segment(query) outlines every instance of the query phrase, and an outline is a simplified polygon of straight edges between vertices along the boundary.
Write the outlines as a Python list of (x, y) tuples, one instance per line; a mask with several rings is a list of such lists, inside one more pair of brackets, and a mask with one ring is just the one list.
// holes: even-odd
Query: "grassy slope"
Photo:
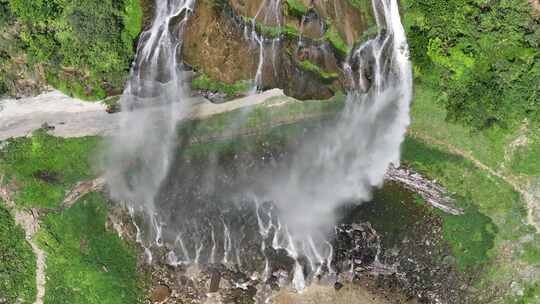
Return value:
[[(93, 193), (86, 196), (73, 207), (60, 214), (49, 214), (42, 220), (41, 229), (37, 236), (39, 246), (47, 252), (46, 285), (45, 303), (89, 303), (110, 304), (121, 303), (130, 304), (140, 302), (143, 289), (141, 285), (142, 276), (136, 272), (136, 252), (120, 240), (116, 234), (105, 229), (105, 224), (108, 206), (106, 200), (99, 194)], [(63, 199), (66, 192), (78, 181), (93, 177), (90, 160), (100, 140), (95, 137), (64, 139), (51, 136), (42, 131), (38, 131), (30, 138), (21, 138), (9, 140), (6, 147), (0, 150), (0, 172), (7, 175), (17, 186), (15, 200), (19, 208), (34, 207), (57, 207)], [(35, 259), (31, 251), (20, 243), (24, 238), (23, 231), (15, 226), (12, 218), (0, 207), (0, 279), (7, 274), (9, 281), (0, 280), (0, 296), (3, 292), (9, 297), (20, 295), (27, 300), (35, 295)], [(36, 176), (36, 172), (48, 172), (47, 178), (52, 179), (46, 181)], [(4, 263), (8, 260), (18, 260), (16, 264)]]
[(136, 269), (136, 251), (128, 246), (113, 232), (106, 230), (105, 226), (107, 215), (107, 202), (101, 194), (92, 193), (82, 198), (75, 206), (61, 214), (50, 214), (43, 220), (42, 228), (37, 237), (41, 247), (47, 251), (47, 277), (45, 303), (115, 304), (119, 303), (132, 304), (141, 302), (142, 292), (140, 276)]
[(437, 103), (438, 93), (425, 86), (420, 85), (416, 87), (416, 96), (412, 110), (412, 124), (411, 129), (416, 132), (423, 132), (434, 138), (441, 140), (461, 148), (469, 150), (476, 157), (492, 168), (496, 168), (504, 158), (504, 148), (510, 137), (503, 130), (497, 129), (492, 129), (484, 133), (472, 133), (463, 126), (446, 122), (446, 112), (443, 108), (443, 105)]
[[(476, 286), (489, 293), (497, 294), (496, 286), (501, 288), (500, 292), (508, 289), (510, 282), (516, 282), (525, 288), (525, 297), (506, 296), (507, 303), (537, 303), (540, 298), (539, 279), (533, 280), (526, 278), (526, 274), (533, 275), (540, 265), (540, 239), (531, 226), (526, 225), (526, 206), (520, 196), (506, 183), (477, 168), (470, 162), (460, 157), (449, 154), (446, 147), (409, 137), (404, 145), (404, 161), (418, 170), (439, 181), (457, 196), (459, 204), (466, 208), (466, 214), (461, 217), (445, 217), (445, 236), (452, 246), (462, 269), (468, 269), (473, 273), (475, 268), (483, 265), (483, 273)], [(445, 121), (446, 113), (436, 102), (437, 98), (436, 93), (420, 85), (416, 89), (416, 96), (412, 114), (413, 122), (411, 129), (412, 134), (426, 134), (437, 140), (452, 144), (459, 149), (467, 151), (485, 164), (496, 170), (516, 173), (502, 165), (504, 161), (504, 149), (516, 136), (513, 130), (492, 129), (482, 133), (472, 133), (464, 128)], [(524, 156), (530, 158), (540, 158), (532, 148)]]
[(18, 298), (23, 303), (31, 303), (35, 300), (36, 286), (35, 273), (36, 265), (36, 261), (30, 246), (26, 241), (23, 229), (16, 224), (9, 211), (3, 207), (3, 202), (0, 201), (0, 303), (16, 303)]
[(96, 137), (64, 139), (51, 136), (42, 131), (36, 131), (31, 138), (20, 138), (8, 140), (6, 148), (0, 150), (0, 171), (7, 175), (8, 180), (14, 180), (18, 188), (14, 198), (18, 206), (31, 207), (44, 207), (48, 208), (57, 207), (63, 200), (66, 190), (70, 189), (76, 182), (92, 177), (90, 159), (96, 150), (99, 141)]

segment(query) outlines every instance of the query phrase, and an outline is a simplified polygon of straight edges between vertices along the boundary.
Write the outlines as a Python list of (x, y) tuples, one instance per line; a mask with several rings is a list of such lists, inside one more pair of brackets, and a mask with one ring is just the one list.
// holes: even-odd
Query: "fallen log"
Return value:
[(448, 193), (448, 191), (435, 181), (430, 180), (418, 173), (406, 168), (397, 168), (390, 166), (385, 175), (385, 180), (397, 182), (401, 184), (407, 189), (419, 195), (428, 203), (433, 207), (453, 215), (460, 215), (464, 213), (463, 209), (454, 207), (455, 202)]

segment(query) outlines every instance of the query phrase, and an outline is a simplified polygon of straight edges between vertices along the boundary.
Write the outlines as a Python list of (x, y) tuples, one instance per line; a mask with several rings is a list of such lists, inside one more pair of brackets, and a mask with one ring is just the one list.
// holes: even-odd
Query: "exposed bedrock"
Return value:
[[(206, 75), (209, 79), (231, 85), (240, 81), (254, 80), (259, 70), (261, 77), (258, 89), (282, 88), (287, 95), (300, 99), (327, 99), (344, 87), (342, 67), (348, 50), (367, 38), (368, 29), (373, 23), (370, 1), (355, 1), (341, 0), (337, 1), (307, 0), (282, 1), (258, 0), (253, 1), (237, 0), (198, 1), (193, 16), (189, 21), (182, 50), (184, 61), (201, 75)], [(253, 29), (257, 34), (257, 39), (253, 39)], [(263, 53), (259, 52), (262, 45)]]

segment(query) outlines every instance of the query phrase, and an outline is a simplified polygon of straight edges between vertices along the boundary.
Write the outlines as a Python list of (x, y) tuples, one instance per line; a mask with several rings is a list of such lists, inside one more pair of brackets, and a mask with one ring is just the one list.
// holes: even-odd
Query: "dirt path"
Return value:
[[(51, 128), (50, 134), (61, 137), (77, 137), (101, 135), (110, 135), (118, 128), (123, 112), (111, 114), (106, 112), (107, 106), (101, 102), (87, 102), (66, 96), (56, 90), (35, 97), (19, 99), (8, 99), (0, 100), (0, 141), (12, 137), (22, 137), (30, 135), (33, 131), (40, 128), (45, 124)], [(285, 96), (281, 89), (275, 89), (248, 96), (220, 104), (214, 104), (201, 97), (189, 98), (186, 102), (192, 104), (189, 117), (193, 119), (198, 118), (205, 118), (217, 114), (235, 110), (243, 107), (257, 105), (273, 97)], [(145, 111), (153, 111), (150, 107)]]
[(460, 156), (472, 162), (474, 166), (486, 172), (490, 175), (499, 178), (507, 183), (517, 192), (522, 196), (528, 207), (528, 223), (536, 228), (537, 231), (540, 231), (540, 203), (537, 198), (533, 195), (520, 183), (518, 178), (515, 176), (507, 174), (503, 174), (486, 165), (473, 156), (471, 152), (459, 148), (449, 143), (434, 138), (429, 135), (415, 131), (410, 131), (408, 134), (427, 143), (444, 147), (452, 153)]
[[(43, 304), (45, 295), (46, 273), (46, 254), (35, 242), (33, 238), (40, 228), (39, 222), (40, 214), (43, 214), (42, 210), (33, 208), (28, 211), (18, 209), (11, 197), (9, 186), (4, 186), (3, 181), (4, 176), (0, 175), (0, 199), (5, 203), (8, 208), (14, 212), (14, 216), (15, 222), (23, 228), (27, 242), (29, 243), (36, 258), (36, 284), (37, 290), (34, 304)], [(74, 187), (66, 196), (60, 208), (56, 210), (46, 210), (46, 212), (61, 212), (65, 209), (71, 208), (80, 198), (92, 191), (99, 191), (103, 189), (105, 182), (105, 178), (99, 177), (95, 179), (78, 183)]]
[(36, 298), (34, 304), (43, 304), (44, 294), (45, 296), (46, 270), (46, 255), (44, 251), (40, 249), (38, 245), (35, 242), (33, 238), (39, 229), (39, 219), (36, 210), (32, 209), (29, 211), (18, 210), (15, 205), (15, 204), (11, 198), (10, 192), (8, 188), (3, 186), (3, 176), (0, 176), (0, 197), (9, 209), (14, 211), (14, 218), (16, 223), (24, 229), (27, 242), (29, 243), (36, 258), (36, 289), (37, 287)]

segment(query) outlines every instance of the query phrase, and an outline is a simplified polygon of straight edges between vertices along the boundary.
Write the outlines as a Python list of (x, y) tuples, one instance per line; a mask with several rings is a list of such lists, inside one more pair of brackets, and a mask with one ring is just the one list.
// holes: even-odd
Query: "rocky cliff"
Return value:
[(355, 44), (367, 38), (371, 27), (374, 23), (369, 0), (339, 0), (335, 1), (315, 0), (202, 0), (197, 2), (196, 8), (187, 28), (183, 52), (185, 62), (191, 66), (201, 75), (205, 75), (209, 79), (231, 85), (240, 81), (255, 79), (258, 89), (283, 88), (286, 94), (301, 99), (321, 99), (330, 97), (337, 91), (343, 88), (341, 77), (341, 67), (349, 49)]

